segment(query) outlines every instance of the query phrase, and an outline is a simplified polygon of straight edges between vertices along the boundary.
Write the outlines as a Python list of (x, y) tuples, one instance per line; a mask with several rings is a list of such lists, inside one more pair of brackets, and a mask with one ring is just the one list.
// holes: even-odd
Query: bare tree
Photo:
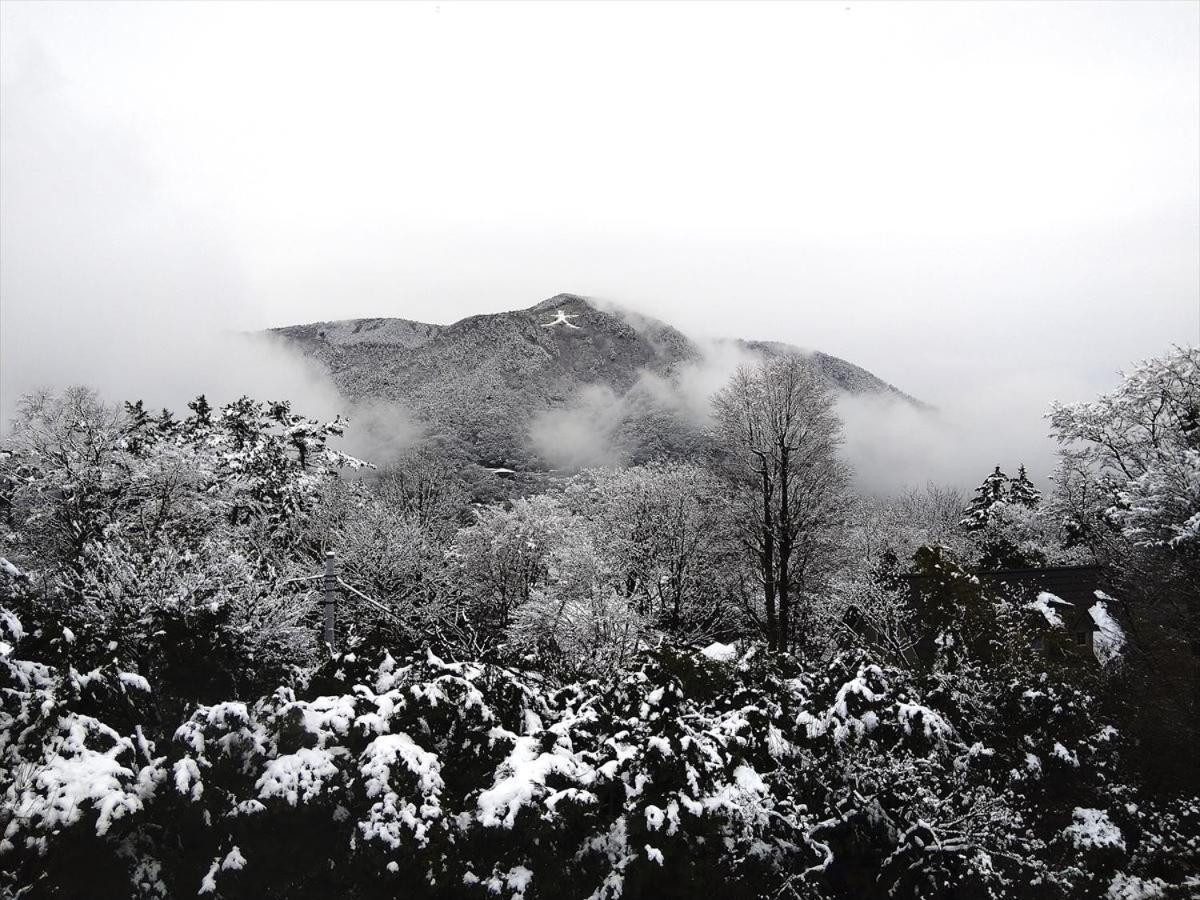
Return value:
[(922, 546), (943, 546), (949, 548), (957, 559), (964, 559), (970, 556), (973, 546), (959, 526), (965, 502), (961, 491), (929, 482), (924, 488), (912, 488), (893, 496), (870, 496), (857, 498), (850, 512), (850, 531), (848, 535), (849, 566), (857, 572), (864, 575), (894, 565), (901, 571), (907, 571), (911, 566), (914, 553)]
[(771, 359), (754, 368), (742, 367), (714, 398), (715, 431), (742, 506), (744, 543), (756, 561), (762, 588), (765, 631), (769, 647), (780, 650), (805, 647), (810, 611), (800, 601), (820, 588), (833, 565), (848, 506), (848, 470), (835, 454), (841, 441), (841, 424), (834, 411), (832, 397), (823, 380), (804, 357), (792, 355)]
[(431, 454), (410, 451), (382, 471), (374, 486), (374, 493), (380, 500), (415, 520), (423, 531), (447, 538), (463, 523), (461, 519), (469, 507), (469, 499), (460, 478), (452, 466)]
[(736, 603), (740, 551), (732, 527), (731, 509), (722, 479), (707, 469), (694, 463), (659, 462), (616, 470), (591, 469), (574, 479), (566, 494), (573, 509), (589, 521), (596, 534), (597, 545), (618, 578), (617, 590), (657, 627), (683, 640), (708, 643), (717, 639), (728, 639), (744, 620)]
[(42, 568), (51, 561), (69, 568), (79, 561), (87, 546), (130, 505), (130, 484), (118, 474), (127, 471), (132, 459), (125, 449), (128, 420), (121, 408), (104, 404), (92, 389), (75, 385), (59, 394), (43, 390), (22, 397), (10, 434), (0, 451), (0, 505), (7, 532), (21, 531), (34, 537), (32, 543), (40, 549)]

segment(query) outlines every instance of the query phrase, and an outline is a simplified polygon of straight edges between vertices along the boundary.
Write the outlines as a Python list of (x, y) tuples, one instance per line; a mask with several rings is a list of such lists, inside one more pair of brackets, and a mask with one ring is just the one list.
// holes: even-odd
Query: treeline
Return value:
[[(736, 884), (745, 897), (1188, 896), (1200, 867), (1200, 806), (1195, 768), (1200, 550), (1200, 353), (1181, 348), (1130, 373), (1112, 396), (1050, 412), (1063, 462), (1045, 498), (1025, 473), (993, 472), (971, 500), (937, 486), (886, 499), (855, 497), (837, 452), (841, 429), (821, 380), (796, 356), (741, 371), (713, 400), (712, 454), (700, 460), (581, 472), (552, 493), (481, 507), (446, 462), (425, 453), (378, 472), (332, 448), (345, 424), (311, 422), (282, 403), (190, 404), (187, 416), (105, 406), (86, 389), (27, 397), (0, 454), (3, 819), (0, 858), (5, 896), (521, 896), (690, 896), (707, 884)], [(1107, 589), (1098, 611), (1114, 624), (1104, 664), (1075, 650), (1043, 599), (988, 587), (978, 570), (1076, 563), (1100, 565)], [(321, 645), (321, 563), (335, 551), (341, 580), (337, 647)], [(925, 575), (919, 602), (907, 585), (910, 574)]]

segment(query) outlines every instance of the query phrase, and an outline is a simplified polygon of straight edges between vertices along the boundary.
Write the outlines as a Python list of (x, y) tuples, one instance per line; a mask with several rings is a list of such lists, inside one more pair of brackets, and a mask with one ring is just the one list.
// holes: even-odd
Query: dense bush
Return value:
[(798, 896), (1096, 896), (1112, 884), (1181, 884), (1200, 859), (1193, 802), (1155, 809), (1119, 776), (1122, 735), (1100, 723), (1091, 693), (1022, 659), (992, 666), (950, 655), (924, 678), (851, 652), (809, 669), (757, 649), (715, 645), (703, 653), (662, 648), (615, 678), (553, 687), (540, 676), (485, 664), (445, 662), (428, 652), (402, 661), (365, 645), (327, 662), (308, 678), (253, 700), (200, 704), (173, 730), (155, 718), (153, 685), (115, 661), (87, 672), (22, 659), (22, 627), (4, 613), (2, 764), (13, 774), (6, 788), (3, 847), (8, 894), (119, 896), (354, 896), (685, 897), (712, 883), (737, 883), (747, 897), (790, 889)]

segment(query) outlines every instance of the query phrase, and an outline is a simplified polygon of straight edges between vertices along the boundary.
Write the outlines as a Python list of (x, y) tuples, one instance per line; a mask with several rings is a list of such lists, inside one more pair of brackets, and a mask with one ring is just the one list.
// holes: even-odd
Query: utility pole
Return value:
[(337, 577), (335, 570), (335, 554), (331, 550), (325, 552), (324, 581), (323, 619), (323, 641), (329, 648), (331, 653), (335, 651), (335, 634)]

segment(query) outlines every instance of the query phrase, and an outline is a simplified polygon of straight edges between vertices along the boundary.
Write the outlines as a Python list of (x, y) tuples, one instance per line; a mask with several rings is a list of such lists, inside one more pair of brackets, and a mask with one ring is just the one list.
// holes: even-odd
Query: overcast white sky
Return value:
[(1046, 430), (1039, 418), (1049, 398), (1083, 399), (1114, 384), (1114, 370), (1179, 343), (1200, 343), (1200, 2), (616, 4), (8, 3), (0, 5), (0, 408), (36, 381), (91, 381), (121, 391), (189, 363), (206, 332), (359, 316), (399, 316), (437, 322), (531, 304), (561, 290), (594, 295), (638, 308), (695, 333), (785, 340), (850, 358), (920, 397), (1019, 436), (1013, 454)]

